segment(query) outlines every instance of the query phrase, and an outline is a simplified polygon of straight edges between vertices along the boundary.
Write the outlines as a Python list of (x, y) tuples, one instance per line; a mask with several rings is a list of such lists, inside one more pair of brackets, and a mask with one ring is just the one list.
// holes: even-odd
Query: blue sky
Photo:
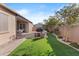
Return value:
[(43, 20), (48, 18), (49, 16), (53, 16), (54, 15), (56, 11), (60, 9), (66, 5), (65, 3), (7, 3), (6, 5), (10, 8), (17, 11), (17, 12), (23, 16), (31, 21), (35, 24), (38, 23), (43, 22)]

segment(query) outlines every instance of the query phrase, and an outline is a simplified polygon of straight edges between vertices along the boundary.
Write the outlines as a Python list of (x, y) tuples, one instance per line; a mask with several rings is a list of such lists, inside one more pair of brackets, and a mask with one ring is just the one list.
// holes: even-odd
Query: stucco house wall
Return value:
[(28, 25), (29, 25), (28, 30), (29, 33), (32, 33), (33, 31), (33, 24), (29, 22)]
[[(7, 16), (8, 18), (8, 26), (5, 25), (5, 27), (8, 27), (8, 31), (6, 32), (1, 32), (0, 30), (0, 45), (2, 45), (8, 43), (8, 42), (13, 40), (17, 38), (17, 21), (20, 20), (21, 21), (26, 25), (25, 30), (26, 32), (24, 33), (32, 33), (32, 31), (33, 23), (20, 15), (12, 10), (11, 10), (4, 5), (2, 4), (0, 4), (0, 13), (7, 15), (9, 16)], [(3, 18), (5, 17), (3, 16), (2, 16)], [(18, 16), (19, 16), (19, 17), (18, 18)], [(6, 20), (6, 19), (5, 18), (5, 20)], [(20, 21), (20, 23), (21, 23), (21, 22)], [(5, 24), (5, 23), (4, 22), (4, 24)]]
[[(0, 13), (2, 13), (8, 15), (8, 30), (9, 31), (0, 33), (0, 45), (4, 44), (4, 43), (8, 42), (16, 37), (16, 20), (14, 14), (10, 13), (9, 11), (4, 8), (0, 6)], [(6, 25), (5, 24), (5, 26), (6, 26)]]

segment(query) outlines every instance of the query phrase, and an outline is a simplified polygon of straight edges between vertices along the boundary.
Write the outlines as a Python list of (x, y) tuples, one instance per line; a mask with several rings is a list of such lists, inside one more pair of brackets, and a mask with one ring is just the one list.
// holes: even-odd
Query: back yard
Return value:
[(49, 38), (45, 38), (33, 39), (29, 39), (25, 41), (13, 51), (8, 55), (17, 56), (78, 56), (79, 54), (79, 52), (68, 46), (64, 44), (59, 42), (58, 40), (57, 42), (57, 38), (53, 35), (49, 34), (48, 37)]

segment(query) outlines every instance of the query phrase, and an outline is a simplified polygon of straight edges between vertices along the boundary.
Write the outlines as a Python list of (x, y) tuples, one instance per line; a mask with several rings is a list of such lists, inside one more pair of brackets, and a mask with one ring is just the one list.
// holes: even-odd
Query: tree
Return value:
[(77, 4), (72, 4), (67, 6), (66, 6), (58, 11), (57, 10), (56, 15), (59, 15), (59, 19), (63, 21), (65, 25), (71, 25), (78, 22), (79, 12), (79, 6), (77, 7), (76, 8)]
[(55, 28), (56, 28), (59, 23), (59, 21), (55, 16), (51, 16), (46, 20), (44, 20), (44, 24), (45, 22), (44, 27), (45, 29), (50, 32), (53, 32)]
[(67, 26), (71, 25), (70, 26), (79, 22), (78, 18), (79, 20), (79, 5), (77, 4), (70, 4), (68, 5), (63, 7), (63, 8), (56, 12), (55, 16), (51, 16), (46, 20), (44, 20), (44, 24), (45, 22), (44, 27), (44, 28), (50, 32), (53, 32), (57, 27), (58, 29), (58, 26), (62, 25), (62, 24)]

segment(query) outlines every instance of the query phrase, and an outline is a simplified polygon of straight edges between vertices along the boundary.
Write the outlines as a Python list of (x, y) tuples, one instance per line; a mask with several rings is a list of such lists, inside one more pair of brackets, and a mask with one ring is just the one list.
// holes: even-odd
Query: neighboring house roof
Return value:
[(11, 12), (17, 16), (19, 16), (31, 23), (33, 23), (27, 19), (15, 11), (9, 8), (4, 4), (0, 3), (0, 7), (1, 6)]

